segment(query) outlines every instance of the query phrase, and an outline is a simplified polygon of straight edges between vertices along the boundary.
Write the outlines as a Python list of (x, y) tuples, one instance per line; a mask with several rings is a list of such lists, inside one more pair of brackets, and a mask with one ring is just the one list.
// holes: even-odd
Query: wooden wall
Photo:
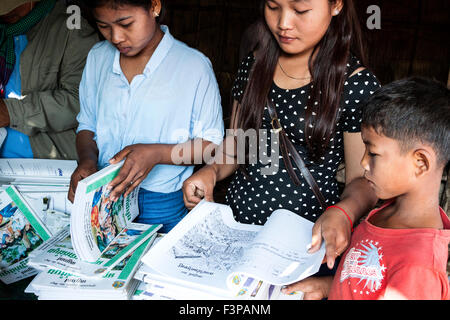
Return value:
[(421, 75), (435, 78), (447, 84), (450, 61), (450, 23), (449, 19), (450, 5), (448, 0), (356, 0), (358, 11), (362, 13), (361, 17), (368, 17), (364, 12), (370, 4), (377, 4), (381, 8), (382, 20), (381, 30), (366, 30), (366, 37), (368, 41), (370, 64), (380, 79), (385, 83), (397, 79), (413, 75)]

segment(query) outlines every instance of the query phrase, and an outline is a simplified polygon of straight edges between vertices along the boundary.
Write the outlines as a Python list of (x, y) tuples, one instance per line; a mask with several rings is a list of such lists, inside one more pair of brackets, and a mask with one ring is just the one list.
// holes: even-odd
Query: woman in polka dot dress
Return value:
[[(301, 183), (295, 186), (288, 172), (281, 155), (268, 164), (260, 163), (239, 165), (226, 146), (236, 141), (234, 136), (227, 136), (216, 155), (216, 162), (204, 167), (185, 182), (183, 186), (185, 205), (192, 209), (203, 197), (211, 201), (215, 183), (234, 174), (226, 196), (226, 202), (233, 210), (236, 220), (243, 223), (264, 224), (273, 211), (280, 208), (288, 209), (315, 223), (312, 242), (312, 251), (318, 250), (323, 237), (326, 245), (326, 258), (329, 269), (333, 268), (336, 257), (346, 249), (350, 239), (352, 223), (356, 221), (376, 203), (376, 198), (363, 176), (364, 172), (359, 163), (365, 151), (360, 132), (362, 102), (380, 86), (374, 75), (364, 67), (364, 56), (356, 14), (351, 0), (312, 0), (306, 1), (268, 0), (261, 3), (264, 18), (255, 27), (255, 35), (258, 39), (256, 50), (248, 55), (242, 62), (232, 91), (234, 99), (231, 129), (271, 129), (271, 118), (266, 107), (269, 100), (277, 111), (281, 125), (315, 179), (328, 207), (334, 204), (338, 207), (322, 209), (311, 188), (294, 166)], [(339, 165), (344, 160), (346, 168), (346, 188), (340, 195), (335, 174)], [(269, 153), (274, 151), (269, 132), (267, 141), (260, 141), (261, 147)], [(278, 170), (273, 174), (263, 174), (262, 169), (272, 166)]]

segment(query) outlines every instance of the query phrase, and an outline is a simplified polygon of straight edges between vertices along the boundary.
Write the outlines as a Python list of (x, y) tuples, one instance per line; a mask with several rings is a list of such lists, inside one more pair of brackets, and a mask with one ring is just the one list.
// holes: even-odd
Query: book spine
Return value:
[(119, 275), (117, 280), (121, 280), (125, 282), (126, 282), (130, 279), (129, 278), (133, 276), (138, 266), (143, 255), (147, 252), (155, 238), (156, 238), (156, 234), (155, 233), (152, 237), (147, 240), (140, 246), (136, 249), (130, 258), (125, 267)]

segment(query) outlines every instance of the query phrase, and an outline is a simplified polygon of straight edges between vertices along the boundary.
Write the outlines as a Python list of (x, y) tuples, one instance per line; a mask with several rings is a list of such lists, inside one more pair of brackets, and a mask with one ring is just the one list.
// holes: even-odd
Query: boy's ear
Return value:
[(413, 155), (416, 177), (418, 177), (430, 171), (432, 163), (436, 160), (435, 154), (427, 148), (422, 148), (414, 150)]

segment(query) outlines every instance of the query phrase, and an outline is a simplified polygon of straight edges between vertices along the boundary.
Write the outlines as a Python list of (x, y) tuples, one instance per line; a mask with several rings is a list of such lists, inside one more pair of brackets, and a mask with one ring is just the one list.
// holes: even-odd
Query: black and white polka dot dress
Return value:
[[(327, 150), (322, 158), (318, 161), (314, 162), (309, 159), (304, 130), (305, 124), (305, 113), (311, 84), (297, 89), (281, 89), (273, 82), (269, 97), (273, 102), (282, 126), (314, 177), (328, 205), (338, 202), (340, 197), (336, 175), (339, 165), (344, 159), (343, 132), (360, 132), (362, 115), (361, 104), (370, 95), (380, 87), (378, 80), (369, 70), (364, 70), (347, 79), (345, 83), (340, 109), (341, 115), (337, 124), (335, 136), (331, 140)], [(264, 224), (274, 210), (282, 208), (290, 210), (313, 222), (319, 217), (322, 212), (319, 204), (307, 182), (303, 178), (293, 163), (294, 169), (301, 180), (301, 186), (295, 186), (287, 171), (280, 151), (278, 161), (271, 167), (279, 170), (273, 175), (263, 175), (260, 169), (270, 167), (272, 163), (264, 164), (260, 162), (247, 165), (248, 179), (239, 169), (234, 175), (226, 194), (226, 203), (231, 206), (236, 220), (243, 223), (256, 224)], [(232, 91), (234, 99), (240, 102), (255, 58), (250, 54), (241, 63)], [(267, 130), (267, 156), (270, 157), (271, 151), (270, 131), (271, 127), (271, 119), (266, 107), (263, 117), (262, 128)], [(347, 74), (350, 75), (361, 66), (356, 58), (352, 57), (347, 66)]]

